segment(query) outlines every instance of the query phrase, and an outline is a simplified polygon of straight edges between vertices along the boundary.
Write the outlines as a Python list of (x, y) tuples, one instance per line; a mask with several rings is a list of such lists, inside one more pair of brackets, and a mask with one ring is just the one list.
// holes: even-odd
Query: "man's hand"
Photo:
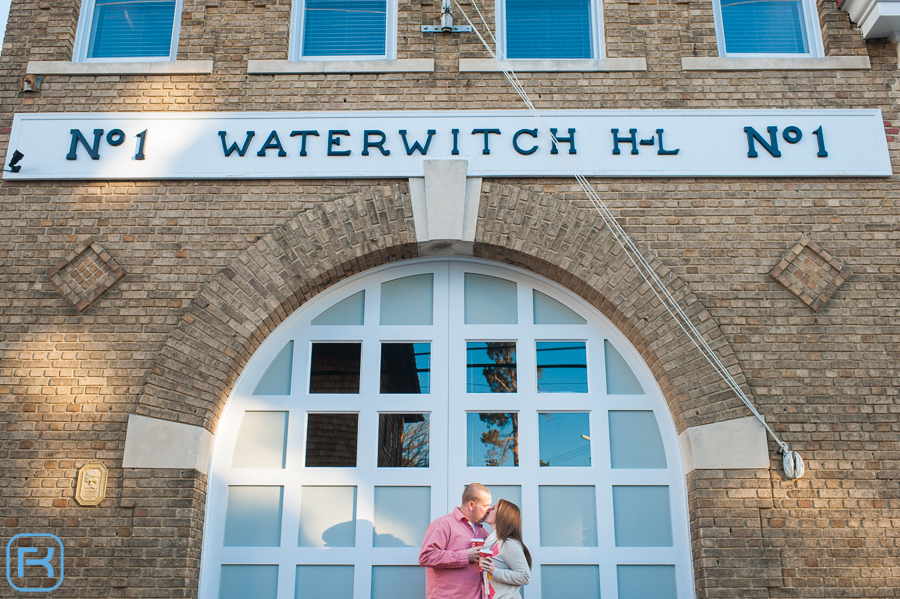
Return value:
[(471, 563), (476, 563), (479, 559), (479, 555), (480, 547), (471, 547), (467, 549), (468, 561)]

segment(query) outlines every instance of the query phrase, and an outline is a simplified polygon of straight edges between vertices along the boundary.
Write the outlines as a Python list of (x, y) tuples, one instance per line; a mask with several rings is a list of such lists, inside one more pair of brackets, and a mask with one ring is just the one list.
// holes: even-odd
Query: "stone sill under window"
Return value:
[[(635, 72), (647, 70), (646, 58), (635, 58), (574, 59), (549, 59), (541, 60), (523, 59), (509, 60), (509, 65), (514, 72)], [(498, 62), (493, 59), (459, 59), (459, 72), (501, 72), (502, 70)]]
[(213, 60), (204, 60), (190, 61), (185, 61), (145, 62), (80, 62), (58, 61), (29, 61), (27, 67), (27, 74), (42, 75), (87, 76), (128, 75), (196, 75), (211, 74), (213, 70)]
[(395, 59), (393, 60), (347, 60), (323, 61), (305, 60), (301, 61), (281, 60), (248, 60), (248, 74), (350, 74), (373, 73), (434, 73), (434, 59)]
[(871, 65), (868, 56), (839, 56), (835, 57), (803, 58), (742, 58), (719, 57), (682, 57), (682, 69), (686, 71), (753, 71), (776, 70), (853, 70), (870, 69)]

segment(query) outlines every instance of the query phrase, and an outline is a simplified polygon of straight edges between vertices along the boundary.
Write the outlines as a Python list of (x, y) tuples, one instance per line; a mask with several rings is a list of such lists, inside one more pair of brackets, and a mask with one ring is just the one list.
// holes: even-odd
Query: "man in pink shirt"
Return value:
[(427, 528), (419, 555), (419, 565), (426, 567), (426, 599), (482, 599), (482, 576), (477, 567), (479, 549), (470, 546), (472, 538), (487, 538), (487, 533), (481, 524), (491, 508), (491, 493), (485, 486), (478, 483), (472, 483), (463, 491), (462, 504), (451, 513), (434, 520)]

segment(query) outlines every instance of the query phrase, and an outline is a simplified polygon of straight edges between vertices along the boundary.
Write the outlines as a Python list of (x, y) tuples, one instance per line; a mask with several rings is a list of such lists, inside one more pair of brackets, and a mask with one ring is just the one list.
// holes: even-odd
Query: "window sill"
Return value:
[(200, 60), (194, 61), (136, 62), (91, 62), (87, 63), (63, 61), (29, 61), (27, 67), (27, 74), (44, 75), (89, 76), (118, 75), (178, 75), (211, 74), (213, 69), (213, 60)]
[(434, 59), (396, 59), (394, 60), (350, 60), (346, 61), (334, 60), (320, 61), (308, 60), (299, 61), (283, 60), (249, 60), (247, 74), (345, 74), (368, 73), (434, 73)]
[(753, 71), (776, 70), (858, 70), (871, 68), (868, 56), (839, 56), (835, 57), (805, 58), (740, 58), (718, 57), (682, 57), (682, 69), (686, 71)]
[[(507, 61), (514, 72), (611, 72), (634, 71), (647, 71), (646, 58), (606, 58), (604, 59), (549, 59), (543, 60), (521, 59)], [(459, 72), (501, 72), (502, 70), (498, 62), (493, 59), (459, 59)]]

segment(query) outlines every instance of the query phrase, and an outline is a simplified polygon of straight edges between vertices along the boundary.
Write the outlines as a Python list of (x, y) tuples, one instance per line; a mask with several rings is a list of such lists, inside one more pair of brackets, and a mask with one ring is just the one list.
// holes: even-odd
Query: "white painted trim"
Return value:
[(434, 73), (434, 59), (395, 59), (393, 60), (249, 60), (247, 72), (251, 74), (275, 74), (352, 73)]
[(28, 61), (26, 74), (45, 75), (86, 76), (125, 75), (176, 75), (211, 74), (213, 69), (213, 60), (198, 60), (196, 61), (145, 62), (80, 62), (58, 61)]
[(886, 0), (845, 0), (840, 5), (840, 9), (848, 13), (850, 19), (853, 23), (860, 24), (877, 5)]
[(765, 427), (755, 417), (741, 418), (688, 428), (678, 436), (684, 460), (686, 474), (694, 470), (741, 469), (768, 469), (770, 465)]
[(122, 466), (126, 468), (185, 468), (196, 469), (205, 475), (208, 471), (213, 441), (213, 435), (205, 428), (149, 417), (131, 414), (128, 421), (125, 447)]
[[(476, 479), (489, 484), (521, 485), (523, 511), (533, 515), (524, 522), (526, 539), (539, 539), (539, 485), (596, 486), (598, 546), (567, 548), (534, 546), (535, 566), (528, 595), (541, 599), (540, 563), (599, 564), (602, 597), (617, 597), (616, 564), (675, 564), (679, 599), (694, 597), (686, 489), (682, 457), (674, 424), (652, 373), (621, 332), (584, 300), (557, 285), (525, 271), (484, 261), (440, 258), (418, 260), (375, 268), (350, 278), (321, 293), (284, 321), (259, 347), (236, 382), (219, 421), (209, 480), (199, 595), (200, 599), (218, 598), (221, 564), (279, 564), (279, 597), (293, 597), (296, 564), (355, 564), (355, 597), (370, 597), (372, 564), (415, 564), (418, 547), (396, 548), (372, 547), (372, 489), (375, 485), (432, 486), (431, 517), (441, 516), (455, 506), (464, 484)], [(619, 485), (662, 485), (669, 487), (673, 546), (644, 548), (616, 547), (612, 528), (612, 487)], [(356, 548), (296, 546), (301, 485), (357, 485)], [(228, 485), (272, 485), (284, 487), (281, 547), (227, 547), (222, 543)], [(432, 457), (429, 468), (376, 468), (377, 413), (419, 411), (431, 413)], [(609, 410), (652, 410), (658, 423), (667, 459), (667, 468), (613, 469), (609, 459)], [(357, 468), (307, 468), (303, 465), (306, 414), (312, 411), (342, 411), (360, 414)], [(470, 411), (517, 412), (520, 416), (520, 466), (515, 468), (466, 467), (466, 412)], [(240, 421), (247, 410), (289, 411), (285, 469), (237, 469), (230, 466)], [(538, 465), (538, 413), (560, 411), (590, 412), (591, 466), (545, 469)], [(379, 343), (390, 340), (432, 342), (431, 389), (428, 395), (389, 395), (378, 393)], [(589, 393), (537, 394), (535, 342), (561, 339), (584, 340), (588, 345)], [(360, 394), (324, 395), (307, 393), (311, 341), (362, 341)], [(466, 388), (466, 341), (517, 339), (518, 393), (469, 394)], [(432, 325), (383, 326), (379, 324), (381, 283), (397, 278), (434, 272), (434, 319)], [(473, 325), (464, 323), (464, 278), (466, 271), (504, 278), (516, 282), (518, 325)], [(282, 396), (252, 396), (252, 391), (273, 357), (290, 340), (295, 340), (291, 395)], [(609, 340), (632, 369), (646, 393), (638, 395), (608, 395), (605, 383), (604, 340)], [(311, 320), (334, 303), (365, 289), (365, 326), (314, 326)], [(551, 296), (585, 317), (588, 322), (576, 325), (533, 325), (533, 289)]]
[[(745, 177), (750, 176), (890, 176), (892, 171), (881, 111), (872, 109), (782, 110), (544, 111), (542, 119), (565, 136), (570, 128), (577, 132), (577, 154), (552, 154), (552, 141), (540, 132), (527, 139), (528, 154), (512, 142), (536, 125), (534, 116), (524, 111), (440, 111), (204, 112), (19, 113), (14, 116), (6, 162), (17, 149), (26, 156), (20, 173), (3, 172), (3, 179), (132, 179), (273, 178), (407, 178), (423, 176), (422, 163), (426, 156), (406, 152), (401, 131), (409, 131), (413, 139), (424, 141), (428, 129), (437, 132), (426, 159), (467, 159), (469, 177), (571, 176), (566, 157), (586, 176), (692, 177), (697, 176)], [(797, 146), (781, 137), (785, 157), (778, 159), (763, 149), (752, 159), (746, 127), (754, 127), (758, 135), (766, 135), (769, 125), (783, 132), (788, 126), (802, 128), (804, 138)], [(91, 142), (77, 138), (71, 131), (91, 132), (120, 129), (135, 141), (117, 148), (106, 142), (99, 145), (97, 161), (87, 157)], [(361, 153), (365, 132), (374, 129), (385, 133), (384, 149), (391, 154)], [(304, 129), (320, 132), (309, 140), (306, 156), (300, 157), (301, 139), (291, 137), (300, 117)], [(261, 150), (274, 130), (286, 152), (301, 159), (283, 160), (270, 148)], [(134, 160), (138, 132), (145, 130), (153, 141), (143, 160)], [(630, 128), (635, 130), (635, 153), (624, 138)], [(75, 160), (67, 159), (66, 148), (76, 147)], [(624, 153), (613, 154), (618, 142), (624, 143)], [(663, 131), (665, 144), (659, 145), (659, 131)], [(561, 140), (563, 153), (572, 149)], [(56, 151), (47, 152), (49, 139)], [(243, 154), (228, 151), (236, 145)], [(816, 140), (819, 126), (825, 132)]]
[(805, 58), (764, 58), (760, 57), (748, 58), (720, 57), (682, 57), (682, 69), (688, 71), (751, 71), (774, 70), (862, 70), (871, 68), (869, 56), (837, 56), (835, 57)]
[(896, 0), (846, 0), (840, 7), (849, 14), (850, 19), (859, 26), (865, 39), (882, 38), (890, 38), (893, 43), (900, 32), (900, 2)]
[[(646, 59), (642, 57), (634, 58), (573, 59), (521, 60), (508, 60), (509, 67), (516, 72), (623, 72), (634, 71), (639, 72), (647, 70)], [(498, 62), (492, 59), (459, 59), (459, 72), (501, 72), (502, 68)]]

